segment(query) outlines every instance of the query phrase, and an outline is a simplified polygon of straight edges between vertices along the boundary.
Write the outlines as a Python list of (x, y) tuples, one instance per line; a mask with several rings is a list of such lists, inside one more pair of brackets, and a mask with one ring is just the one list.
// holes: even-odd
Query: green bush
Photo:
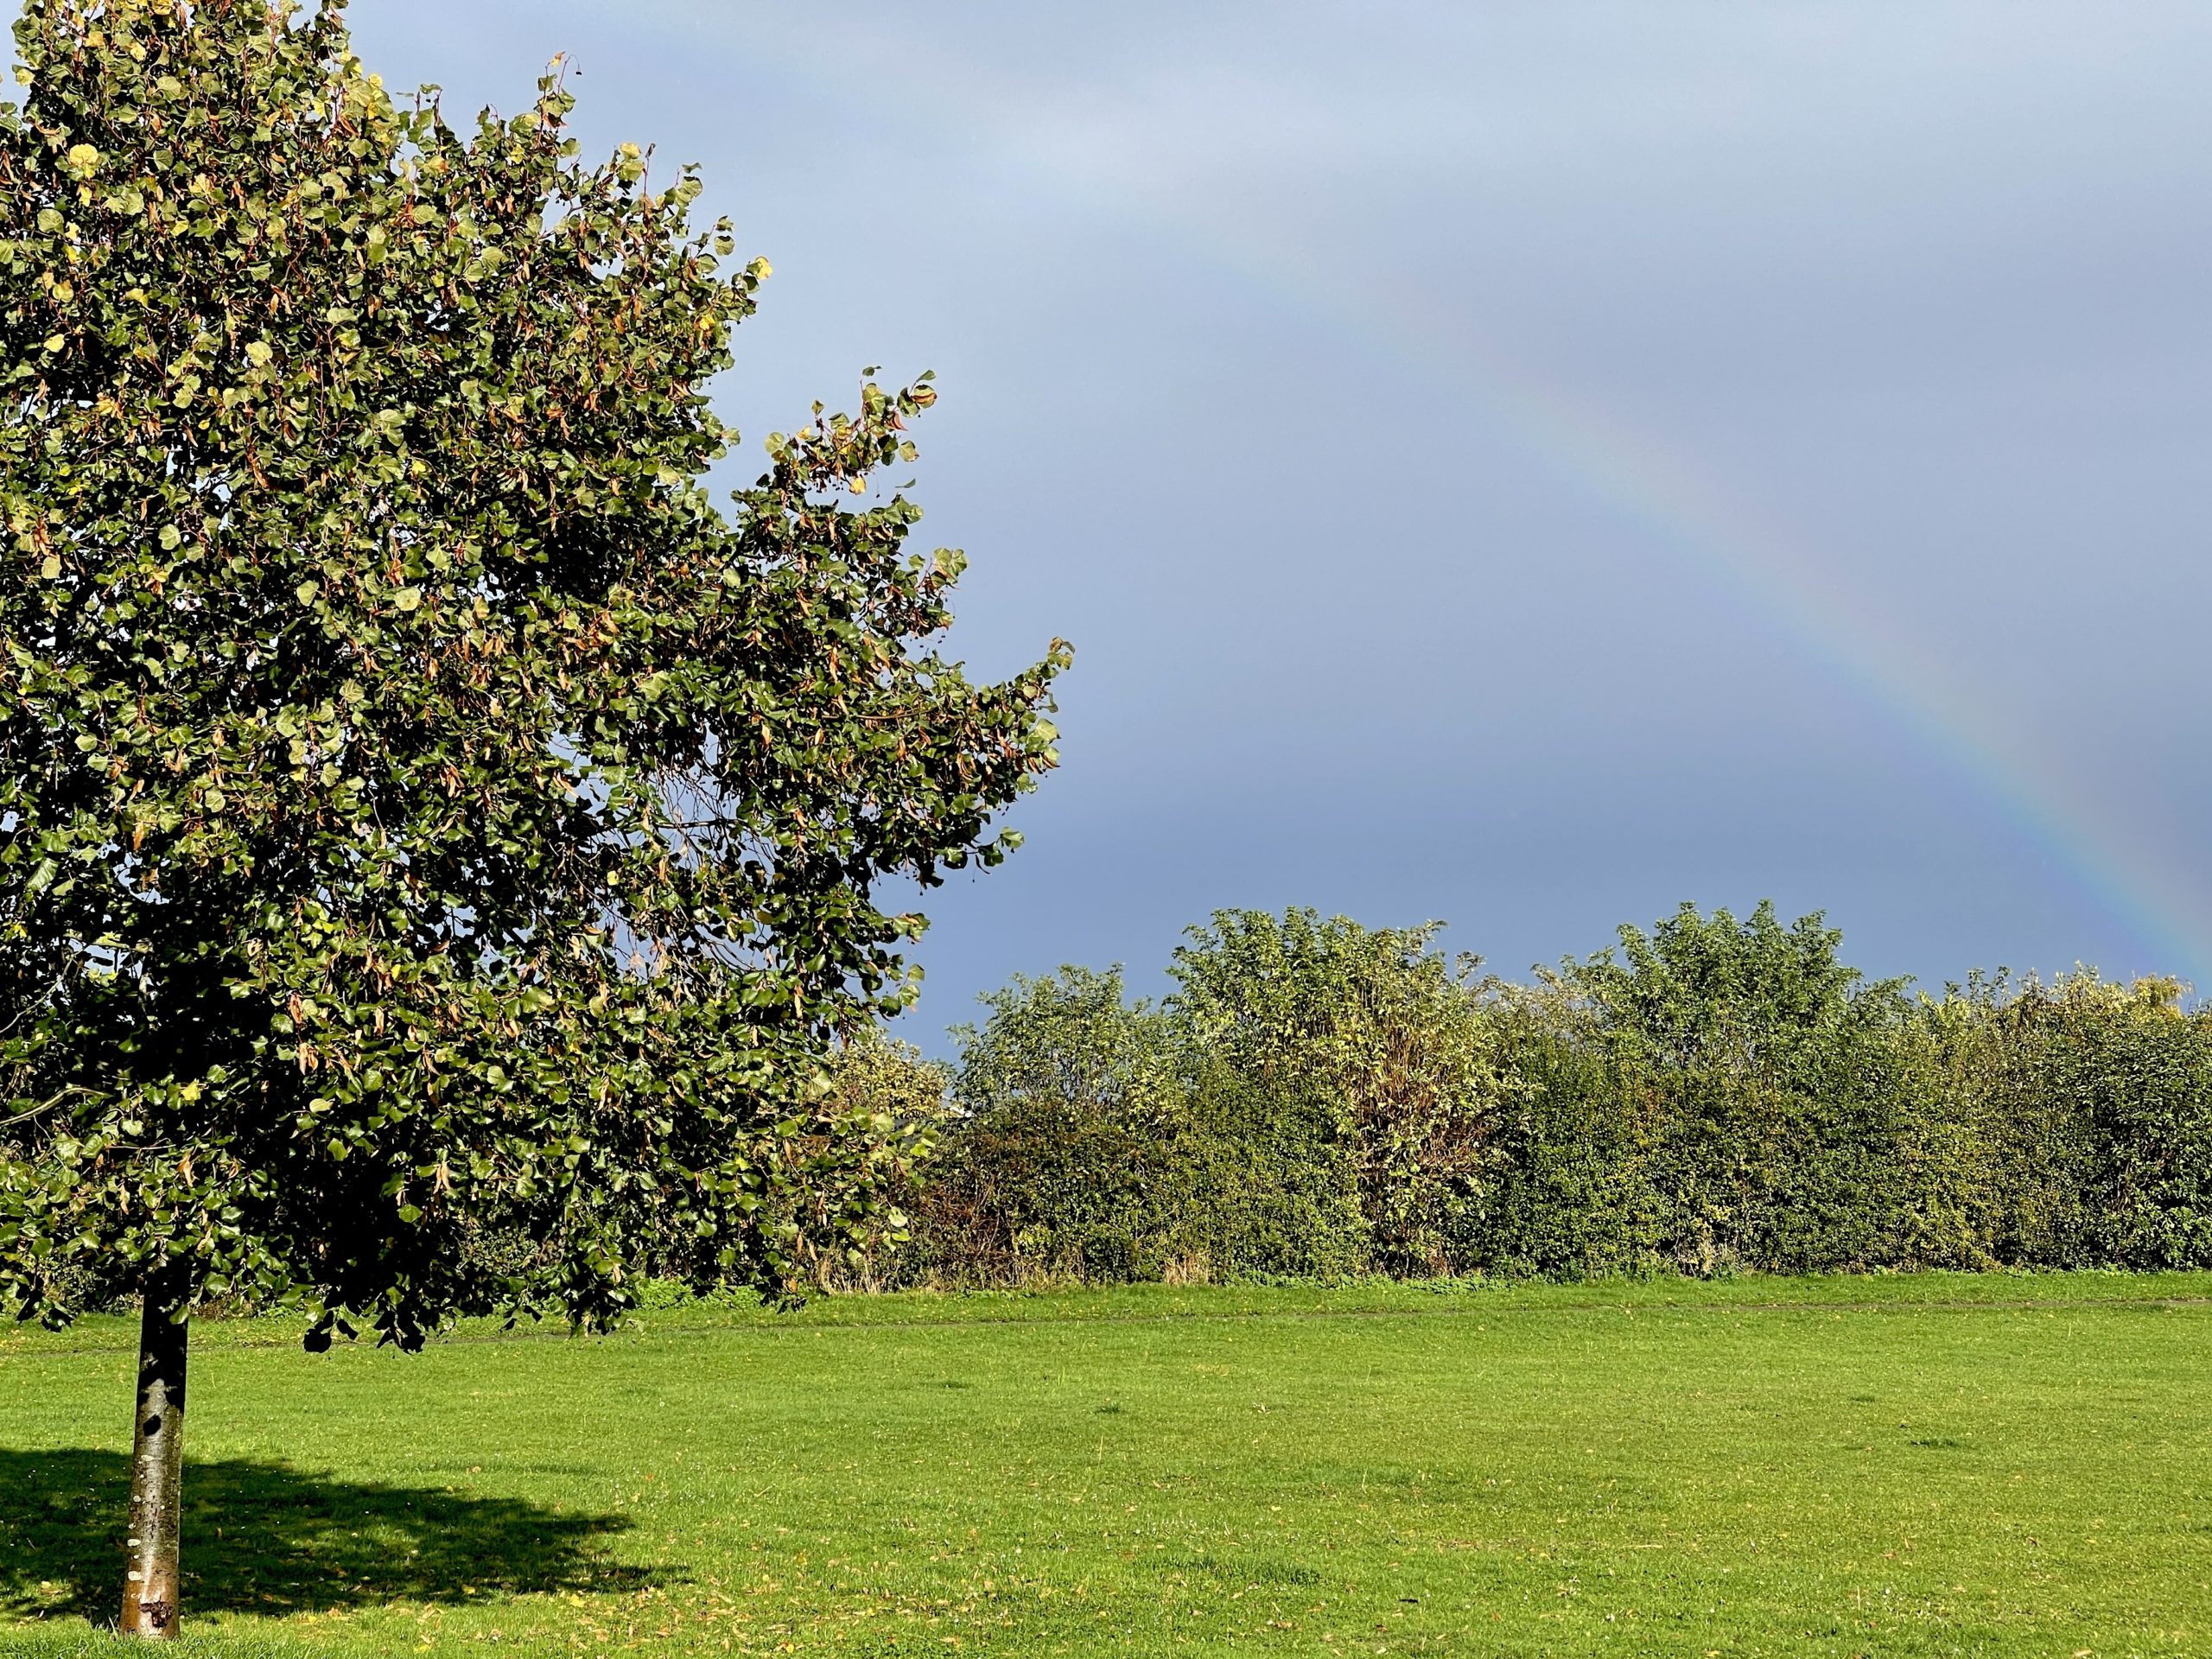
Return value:
[(1192, 1051), (1298, 1123), (1310, 1122), (1353, 1176), (1373, 1265), (1398, 1274), (1443, 1274), (1466, 1264), (1452, 1255), (1461, 1215), (1480, 1201), (1495, 1162), (1491, 1144), (1503, 1091), (1493, 1062), (1494, 1040), (1474, 957), (1447, 958), (1432, 947), (1437, 927), (1370, 930), (1341, 917), (1323, 922), (1313, 911), (1291, 910), (1280, 918), (1252, 910), (1217, 912), (1208, 927), (1192, 928), (1170, 968), (1179, 987), (1173, 1006)]
[(1751, 1268), (1792, 1271), (1895, 1264), (1906, 1193), (1891, 1178), (1905, 1161), (1909, 1047), (1897, 1039), (1912, 1016), (1901, 984), (1866, 982), (1836, 958), (1840, 936), (1814, 916), (1784, 929), (1766, 906), (1741, 923), (1724, 909), (1707, 918), (1688, 906), (1649, 934), (1624, 926), (1620, 950), (1569, 963), (1537, 993), (1512, 998), (1513, 1071), (1526, 1090), (1506, 1147), (1499, 1222), (1473, 1255), (1485, 1267), (1555, 1273), (1667, 1268), (1707, 1274)]
[(2034, 988), (2019, 1000), (2015, 1020), (2030, 1033), (2029, 1096), (2062, 1158), (2060, 1171), (2082, 1195), (2063, 1235), (2075, 1255), (2133, 1269), (2212, 1265), (2212, 1019), (2179, 1010), (2177, 985), (2157, 979), (2124, 988), (2082, 975), (2046, 990)]
[(1366, 1261), (1354, 1173), (1335, 1142), (1328, 1105), (1310, 1090), (1264, 1090), (1194, 1047), (1180, 1013), (1127, 1000), (1121, 975), (1066, 967), (1058, 975), (1023, 979), (986, 999), (990, 1018), (966, 1033), (953, 1087), (953, 1112), (922, 1191), (910, 1274), (952, 1283), (1099, 1282), (1255, 1274), (1331, 1275), (1360, 1271)]

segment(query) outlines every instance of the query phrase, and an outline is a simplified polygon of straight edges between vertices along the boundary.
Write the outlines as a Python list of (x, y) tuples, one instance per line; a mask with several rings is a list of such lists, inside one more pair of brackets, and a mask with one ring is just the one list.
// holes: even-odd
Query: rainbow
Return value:
[(1804, 536), (1756, 505), (1718, 473), (1587, 393), (1516, 358), (1458, 311), (1388, 272), (1364, 267), (1353, 285), (1300, 251), (1226, 239), (1207, 224), (1124, 201), (1124, 209), (1160, 226), (1233, 278), (1271, 291), (1418, 377), (1448, 385), (1456, 398), (1473, 387), (1503, 428), (1560, 477), (1764, 617), (1856, 697), (1974, 791), (2023, 843), (2058, 870), (2090, 908), (2115, 923), (2140, 954), (2139, 970), (2177, 973), (2200, 985), (2212, 982), (2212, 898), (2193, 861), (2153, 838), (2154, 814), (2129, 814), (2107, 789), (2074, 774), (1976, 685), (1839, 576)]
[(1482, 389), (1500, 422), (1560, 474), (1770, 620), (1853, 694), (1980, 795), (2018, 837), (2062, 873), (2084, 899), (2122, 927), (2152, 963), (2202, 982), (2212, 961), (2212, 900), (2193, 864), (2153, 840), (2150, 814), (2130, 815), (2109, 791), (2067, 771), (2060, 757), (1993, 702), (1987, 690), (1910, 634), (1891, 611), (1872, 605), (1799, 534), (1696, 460), (1585, 394), (1516, 359), (1408, 284), (1362, 283), (1364, 296), (1381, 294), (1400, 333), (1390, 354), (1418, 368), (1442, 359)]
[[(1986, 802), (2011, 834), (2059, 872), (2093, 910), (2115, 923), (2141, 955), (2140, 964), (2212, 983), (2212, 894), (2176, 833), (2160, 839), (2157, 815), (2076, 774), (1940, 654), (1915, 639), (1894, 612), (1869, 603), (1803, 536), (1755, 505), (1745, 490), (1584, 391), (1510, 354), (1463, 314), (1389, 272), (1364, 267), (1354, 284), (1300, 247), (1267, 245), (1247, 226), (1230, 235), (1217, 213), (1178, 207), (1098, 177), (1077, 179), (1025, 153), (970, 142), (976, 170), (1002, 188), (1013, 175), (1062, 200), (1079, 193), (1134, 224), (1163, 234), (1249, 290), (1271, 293), (1420, 378), (1448, 384), (1455, 398), (1474, 387), (1501, 424), (1560, 477), (1767, 619), (1846, 689)], [(988, 73), (954, 54), (908, 39), (895, 43), (900, 54), (923, 50), (938, 73), (988, 81)], [(831, 92), (815, 66), (787, 50), (782, 68)]]

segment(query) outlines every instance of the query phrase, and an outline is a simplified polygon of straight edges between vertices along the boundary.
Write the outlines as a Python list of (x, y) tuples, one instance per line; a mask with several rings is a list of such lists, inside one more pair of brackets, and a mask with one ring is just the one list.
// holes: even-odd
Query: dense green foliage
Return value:
[(1812, 918), (1785, 930), (1764, 907), (1747, 921), (1685, 910), (1649, 933), (1624, 928), (1620, 950), (1569, 966), (1534, 991), (1504, 996), (1500, 1011), (1522, 1089), (1499, 1122), (1502, 1173), (1493, 1213), (1467, 1239), (1470, 1255), (1484, 1265), (1585, 1272), (1661, 1264), (1707, 1272), (1739, 1266), (1783, 1271), (1891, 1263), (1916, 1247), (1901, 1230), (1910, 1208), (1916, 1101), (1908, 1085), (1911, 1007), (1897, 984), (1866, 984), (1836, 959), (1840, 936)]
[(90, 1278), (165, 1279), (165, 1296), (269, 1298), (304, 1285), (330, 1322), (348, 1310), (406, 1345), (457, 1309), (547, 1307), (590, 1323), (619, 1315), (640, 1251), (694, 1283), (786, 1282), (886, 1222), (876, 1193), (901, 1147), (824, 1105), (818, 1061), (835, 1033), (899, 1001), (901, 944), (920, 924), (878, 903), (876, 886), (1001, 856), (994, 815), (1053, 762), (1049, 661), (1001, 685), (976, 685), (933, 652), (960, 559), (907, 551), (918, 509), (869, 480), (913, 453), (904, 429), (933, 392), (863, 386), (859, 410), (770, 441), (771, 470), (721, 509), (702, 481), (734, 439), (707, 400), (766, 266), (733, 266), (728, 225), (694, 231), (689, 173), (655, 188), (637, 146), (588, 166), (565, 129), (572, 99), (551, 79), (522, 114), (456, 132), (430, 104), (404, 107), (353, 56), (336, 0), (311, 12), (242, 0), (28, 0), (16, 33), (26, 103), (0, 118), (0, 1306), (62, 1321)]
[[(818, 1298), (796, 1315), (714, 1305), (643, 1315), (644, 1329), (601, 1341), (466, 1333), (411, 1360), (355, 1344), (302, 1361), (292, 1323), (203, 1324), (188, 1524), (204, 1548), (190, 1591), (200, 1628), (223, 1657), (435, 1654), (988, 1656), (1390, 1655), (1808, 1659), (2199, 1656), (2212, 1649), (2203, 1472), (2212, 1459), (2212, 1277), (1948, 1275), (1584, 1285), (1142, 1287), (1044, 1294)], [(0, 1653), (35, 1659), (120, 1655), (90, 1629), (108, 1616), (122, 1458), (109, 1445), (130, 1330), (99, 1319), (69, 1332), (0, 1337)]]
[(2212, 1013), (2183, 1011), (2171, 982), (2113, 986), (2084, 973), (2050, 985), (1974, 980), (1934, 998), (1863, 978), (1840, 959), (1840, 936), (1815, 916), (1786, 927), (1764, 906), (1748, 918), (1683, 911), (1522, 987), (1483, 977), (1433, 949), (1431, 931), (1370, 930), (1304, 913), (1225, 912), (1193, 933), (1170, 968), (1178, 989), (1163, 1007), (1128, 1003), (1119, 976), (1069, 969), (991, 996), (986, 1022), (967, 1033), (936, 1156), (912, 1204), (921, 1219), (906, 1276), (950, 1283), (1364, 1273), (1553, 1275), (2014, 1266), (2212, 1267)]
[(1279, 918), (1255, 912), (1219, 912), (1210, 927), (1194, 928), (1170, 968), (1178, 987), (1173, 1012), (1185, 1040), (1255, 1098), (1294, 1103), (1354, 1181), (1370, 1255), (1392, 1271), (1449, 1271), (1448, 1235), (1455, 1217), (1479, 1190), (1488, 1108), (1497, 1095), (1486, 1033), (1472, 990), (1473, 960), (1449, 963), (1429, 946), (1434, 929), (1368, 931), (1341, 918), (1325, 922), (1295, 910)]
[(1124, 1001), (1121, 976), (1066, 969), (1060, 975), (1019, 982), (990, 999), (991, 1019), (967, 1034), (940, 1155), (922, 1170), (918, 1240), (902, 1269), (962, 1282), (1203, 1278), (1221, 1273), (1322, 1274), (1355, 1270), (1365, 1261), (1365, 1227), (1353, 1192), (1356, 1171), (1341, 1155), (1326, 1099), (1306, 1086), (1263, 1087), (1219, 1057), (1185, 1041), (1179, 1014)]

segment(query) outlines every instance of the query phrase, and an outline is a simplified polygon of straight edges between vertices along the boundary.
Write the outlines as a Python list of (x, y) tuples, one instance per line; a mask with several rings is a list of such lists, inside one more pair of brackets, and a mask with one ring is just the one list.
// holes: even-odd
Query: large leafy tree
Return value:
[[(918, 511), (870, 475), (912, 454), (903, 429), (932, 392), (864, 386), (858, 410), (770, 441), (771, 470), (720, 508), (702, 481), (734, 439), (707, 397), (766, 266), (732, 267), (729, 227), (692, 228), (693, 175), (656, 185), (633, 146), (599, 166), (580, 161), (557, 79), (521, 115), (456, 132), (429, 103), (397, 104), (351, 54), (339, 0), (29, 0), (16, 33), (25, 100), (0, 126), (0, 1298), (23, 1317), (66, 1321), (86, 1272), (143, 1290), (145, 1311), (127, 1628), (175, 1630), (175, 1512), (187, 1317), (209, 1297), (308, 1297), (312, 1347), (351, 1316), (406, 1347), (462, 1311), (556, 1312), (588, 1325), (618, 1318), (643, 1252), (699, 1283), (788, 1283), (814, 1253), (880, 1226), (878, 1166), (897, 1154), (824, 1103), (817, 1060), (835, 1033), (903, 996), (900, 943), (917, 930), (877, 889), (1004, 855), (998, 812), (1055, 761), (1046, 711), (1063, 650), (1002, 684), (974, 683), (932, 652), (960, 560), (906, 550)], [(487, 1228), (532, 1243), (521, 1255), (467, 1248)]]

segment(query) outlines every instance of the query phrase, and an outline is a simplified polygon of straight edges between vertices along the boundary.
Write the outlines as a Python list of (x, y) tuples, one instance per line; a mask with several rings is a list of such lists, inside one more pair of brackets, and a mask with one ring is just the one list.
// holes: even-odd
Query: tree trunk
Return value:
[(158, 1640), (174, 1639), (180, 1623), (179, 1535), (181, 1463), (187, 1367), (187, 1291), (181, 1276), (158, 1270), (149, 1281), (143, 1306), (130, 1521), (129, 1566), (120, 1626), (125, 1634)]

